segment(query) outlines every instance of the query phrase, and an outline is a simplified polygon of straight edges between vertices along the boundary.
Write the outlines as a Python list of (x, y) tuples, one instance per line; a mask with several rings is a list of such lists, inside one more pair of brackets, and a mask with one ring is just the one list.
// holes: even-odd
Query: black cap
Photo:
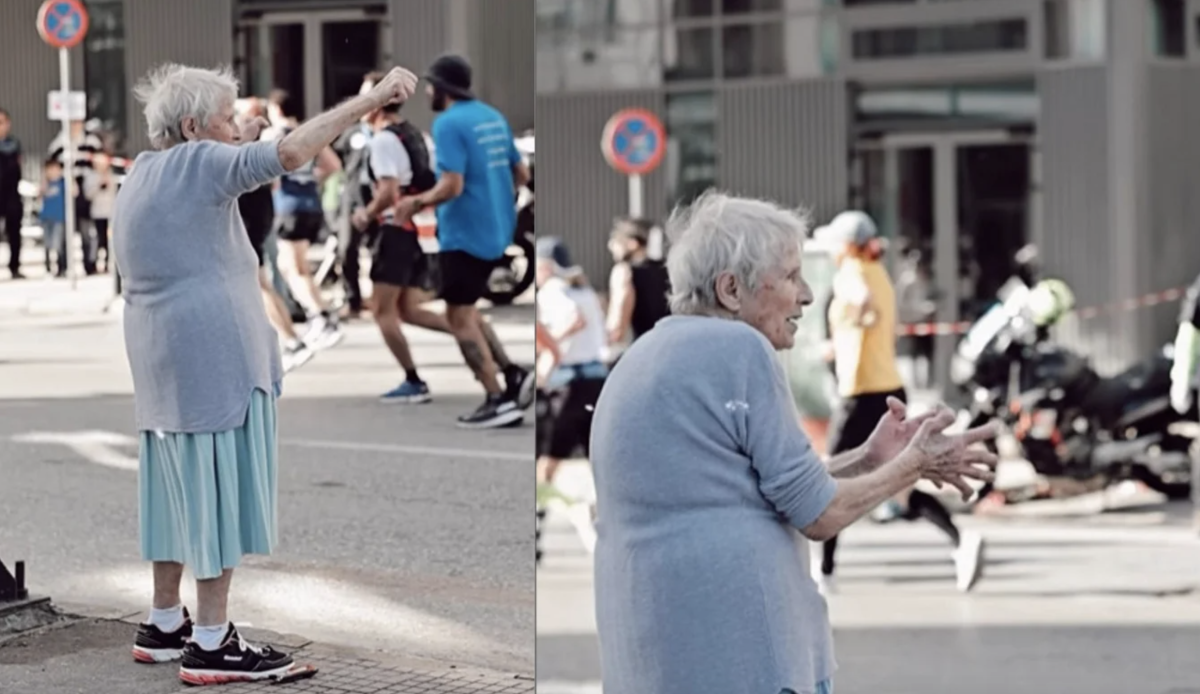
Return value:
[(468, 100), (476, 98), (471, 90), (472, 72), (470, 64), (463, 58), (457, 55), (443, 55), (434, 61), (427, 71), (424, 77), (436, 87), (440, 89), (453, 98), (463, 100)]

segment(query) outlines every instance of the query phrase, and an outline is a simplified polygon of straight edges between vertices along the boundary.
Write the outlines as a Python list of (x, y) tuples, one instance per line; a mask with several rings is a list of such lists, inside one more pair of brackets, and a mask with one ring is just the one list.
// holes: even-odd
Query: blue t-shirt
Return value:
[(65, 216), (64, 179), (46, 181), (46, 191), (42, 199), (41, 219), (46, 222), (55, 223), (65, 223)]
[(462, 195), (437, 207), (439, 249), (443, 251), (463, 251), (483, 260), (493, 260), (501, 257), (511, 243), (516, 222), (515, 203), (515, 188), (512, 169), (520, 161), (507, 120), (495, 108), (475, 100), (454, 103), (434, 121), (432, 130), (439, 176), (448, 172), (463, 175), (464, 183)]

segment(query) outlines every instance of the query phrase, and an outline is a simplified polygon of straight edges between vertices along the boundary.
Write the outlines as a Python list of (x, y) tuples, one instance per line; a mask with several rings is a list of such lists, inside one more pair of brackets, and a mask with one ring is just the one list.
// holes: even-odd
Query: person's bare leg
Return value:
[(177, 607), (182, 604), (180, 593), (180, 586), (184, 570), (183, 564), (172, 562), (153, 562), (153, 571), (154, 592), (152, 606), (156, 609), (165, 610)]
[(427, 300), (429, 293), (421, 290), (409, 287), (403, 289), (400, 304), (401, 319), (405, 323), (448, 334), (453, 333), (446, 315), (423, 308), (422, 304)]
[(196, 622), (197, 626), (219, 626), (228, 623), (228, 596), (234, 569), (226, 569), (219, 578), (204, 580), (197, 580), (197, 609)]
[(490, 323), (482, 314), (477, 312), (479, 319), (480, 329), (491, 351), (493, 358), (500, 369), (504, 371), (512, 367), (513, 363), (509, 358), (503, 346)]
[(300, 340), (289, 312), (269, 281), (261, 271), (259, 275), (260, 287), (263, 296), (265, 307), (269, 320), (275, 329), (286, 338), (290, 340)]
[(375, 303), (373, 317), (389, 349), (400, 365), (408, 372), (413, 372), (416, 367), (410, 348), (401, 328), (400, 307), (401, 288), (394, 285), (375, 283), (373, 294)]
[(497, 367), (480, 326), (480, 318), (475, 306), (447, 306), (447, 315), (452, 333), (456, 339), (466, 362), (489, 395), (497, 395), (504, 391), (499, 385)]
[(540, 456), (536, 462), (537, 470), (537, 482), (545, 484), (549, 484), (553, 483), (557, 470), (561, 464), (561, 459), (548, 456)]
[(307, 240), (298, 240), (294, 241), (280, 241), (283, 252), (280, 257), (286, 257), (288, 261), (284, 265), (283, 270), (291, 286), (297, 297), (307, 308), (315, 313), (321, 313), (326, 311), (328, 307), (321, 297), (308, 263), (307, 256), (310, 245)]

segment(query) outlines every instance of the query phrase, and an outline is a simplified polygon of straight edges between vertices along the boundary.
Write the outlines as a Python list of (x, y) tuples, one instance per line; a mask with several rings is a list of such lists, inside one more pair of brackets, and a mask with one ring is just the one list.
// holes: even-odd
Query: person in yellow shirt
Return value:
[[(897, 306), (893, 284), (882, 262), (883, 248), (872, 219), (861, 211), (845, 211), (814, 233), (814, 240), (832, 253), (837, 269), (834, 277), (828, 315), (831, 349), (840, 400), (830, 428), (827, 453), (832, 456), (863, 445), (890, 407), (900, 408), (908, 400), (896, 364)], [(914, 489), (899, 500), (906, 520), (927, 519), (945, 533), (953, 543), (958, 589), (969, 591), (981, 576), (983, 565), (983, 540), (975, 533), (960, 533), (946, 508), (934, 497)], [(837, 541), (836, 537), (824, 543), (820, 574), (815, 577), (823, 592), (833, 592)]]

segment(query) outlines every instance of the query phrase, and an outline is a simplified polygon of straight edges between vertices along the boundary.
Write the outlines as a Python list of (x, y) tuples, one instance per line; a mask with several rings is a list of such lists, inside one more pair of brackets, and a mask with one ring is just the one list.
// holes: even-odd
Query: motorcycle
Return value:
[(1169, 402), (1171, 355), (1170, 347), (1108, 379), (1097, 374), (1086, 358), (1049, 341), (1049, 328), (1074, 306), (1069, 288), (1059, 280), (1044, 280), (1031, 286), (1030, 264), (1022, 262), (1022, 267), (1000, 292), (1000, 301), (974, 323), (958, 346), (951, 365), (951, 379), (965, 400), (959, 422), (972, 427), (997, 418), (1010, 430), (1026, 458), (1038, 473), (1046, 477), (1106, 484), (1131, 478), (1175, 500), (1190, 495), (1190, 454), (1197, 432), (1195, 411), (1180, 416)]
[(513, 241), (504, 255), (497, 261), (484, 296), (494, 305), (509, 305), (528, 290), (534, 282), (535, 272), (534, 254), (535, 248), (534, 195), (534, 158), (535, 148), (533, 134), (516, 139), (516, 145), (529, 167), (530, 180), (518, 193), (516, 201), (517, 217)]

